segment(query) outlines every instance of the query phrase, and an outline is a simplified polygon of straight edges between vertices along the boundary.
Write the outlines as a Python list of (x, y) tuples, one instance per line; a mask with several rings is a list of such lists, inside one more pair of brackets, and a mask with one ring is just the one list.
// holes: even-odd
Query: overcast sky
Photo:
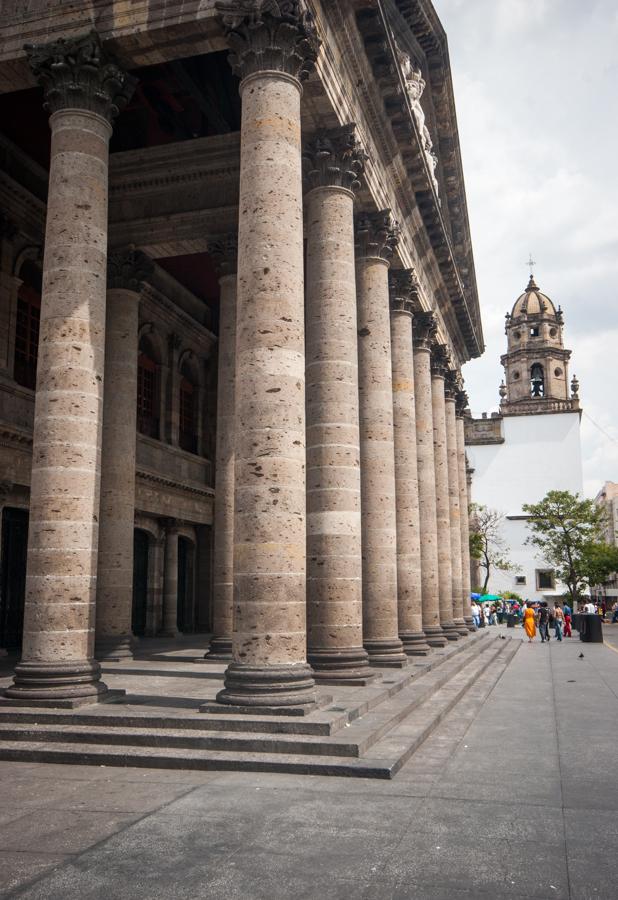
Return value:
[(578, 375), (583, 414), (581, 427), (585, 494), (593, 496), (605, 480), (618, 481), (618, 6), (613, 0), (449, 0), (433, 0), (448, 36), (469, 213), (486, 347), (485, 356), (464, 366), (464, 374), (473, 412), (497, 409), (499, 384), (503, 374), (498, 357), (505, 351), (504, 316), (527, 284), (527, 255), (533, 253), (537, 285), (565, 312), (565, 345), (572, 350), (570, 373)]

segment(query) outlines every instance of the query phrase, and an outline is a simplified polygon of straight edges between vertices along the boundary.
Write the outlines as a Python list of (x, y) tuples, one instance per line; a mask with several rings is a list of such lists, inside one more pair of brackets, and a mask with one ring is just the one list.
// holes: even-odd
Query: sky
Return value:
[(499, 355), (505, 351), (504, 316), (527, 285), (529, 253), (534, 256), (536, 284), (565, 312), (564, 346), (572, 350), (570, 372), (580, 380), (582, 453), (585, 496), (594, 496), (604, 481), (618, 481), (618, 153), (618, 5), (615, 0), (451, 0), (433, 0), (448, 37), (465, 182), (486, 348), (484, 356), (465, 365), (463, 372), (473, 412), (497, 410), (499, 384), (503, 376)]

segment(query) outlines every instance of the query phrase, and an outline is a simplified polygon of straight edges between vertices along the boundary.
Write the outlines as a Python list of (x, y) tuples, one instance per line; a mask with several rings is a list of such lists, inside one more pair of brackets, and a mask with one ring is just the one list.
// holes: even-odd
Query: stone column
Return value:
[(93, 659), (98, 532), (106, 290), (108, 151), (112, 119), (131, 94), (135, 82), (106, 57), (95, 32), (86, 36), (28, 49), (31, 67), (44, 91), (52, 131), (33, 445), (30, 514), (22, 660), (15, 668), (15, 681), (5, 694), (19, 701), (67, 705), (95, 700), (108, 689), (100, 681), (100, 665)]
[(205, 658), (215, 661), (232, 659), (233, 605), (234, 502), (234, 438), (236, 342), (237, 235), (227, 235), (212, 241), (208, 249), (216, 263), (219, 275), (220, 297), (218, 356), (214, 534), (213, 635)]
[(396, 515), (392, 379), (388, 277), (389, 261), (397, 242), (397, 229), (389, 210), (361, 215), (356, 219), (356, 270), (358, 313), (358, 342), (363, 576), (363, 609), (364, 643), (373, 666), (404, 666), (408, 662), (398, 632)]
[(422, 624), (429, 646), (440, 647), (445, 646), (446, 640), (440, 624), (439, 601), (437, 526), (431, 380), (431, 344), (437, 328), (435, 318), (431, 312), (421, 312), (415, 316), (413, 336), (413, 355), (415, 390), (416, 433), (419, 501), (422, 599)]
[(359, 683), (375, 677), (368, 664), (368, 654), (363, 645), (361, 526), (357, 325), (353, 212), (354, 190), (361, 186), (358, 180), (364, 166), (364, 153), (357, 144), (353, 125), (318, 134), (307, 145), (303, 157), (306, 175), (307, 281), (306, 341), (307, 421), (307, 519), (308, 657), (318, 681)]
[(453, 618), (452, 575), (450, 516), (446, 421), (444, 384), (447, 365), (446, 346), (438, 344), (432, 348), (431, 372), (435, 478), (438, 557), (439, 605), (441, 627), (447, 639), (454, 641), (459, 637)]
[(115, 659), (132, 657), (133, 548), (134, 544), (137, 368), (139, 299), (142, 281), (152, 272), (152, 263), (143, 253), (131, 249), (112, 253), (108, 258), (105, 356), (105, 375), (101, 461), (101, 496), (100, 501), (95, 644), (95, 654), (98, 659)]
[(460, 503), (456, 416), (456, 395), (458, 387), (456, 373), (451, 369), (446, 373), (445, 386), (445, 407), (447, 462), (448, 468), (449, 516), (451, 543), (452, 596), (453, 619), (459, 636), (467, 636), (468, 630), (463, 617), (463, 582)]
[(458, 463), (458, 477), (461, 515), (460, 519), (461, 533), (462, 563), (462, 585), (463, 615), (465, 623), (469, 631), (476, 631), (471, 612), (471, 574), (469, 540), (469, 504), (464, 427), (464, 412), (468, 404), (466, 392), (459, 390), (456, 397), (456, 420)]
[(175, 520), (169, 520), (166, 525), (165, 538), (163, 603), (161, 636), (174, 638), (178, 636), (177, 618), (178, 592), (178, 527)]
[(232, 53), (229, 60), (240, 79), (242, 105), (238, 251), (236, 370), (233, 661), (228, 667), (218, 701), (242, 707), (310, 706), (316, 702), (313, 672), (306, 661), (305, 358), (304, 339), (303, 232), (300, 113), (301, 81), (314, 66), (319, 45), (311, 17), (291, 2), (281, 14), (276, 4), (266, 5), (229, 2), (219, 4)]
[(416, 278), (412, 269), (391, 271), (389, 278), (391, 313), (391, 330), (393, 397), (397, 533), (397, 571), (399, 636), (408, 655), (425, 655), (430, 649), (424, 634), (422, 624), (421, 556), (417, 454), (416, 449), (416, 423), (412, 340), (413, 312), (416, 294)]

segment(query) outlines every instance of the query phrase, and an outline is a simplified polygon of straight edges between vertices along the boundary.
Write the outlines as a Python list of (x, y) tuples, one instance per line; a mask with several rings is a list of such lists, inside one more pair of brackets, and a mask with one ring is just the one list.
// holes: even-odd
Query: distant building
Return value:
[[(605, 482), (603, 486), (595, 498), (595, 503), (605, 508), (607, 519), (604, 539), (609, 544), (618, 545), (618, 483), (612, 482)], [(594, 593), (600, 600), (604, 597), (614, 602), (618, 597), (618, 573), (612, 573), (605, 583), (595, 588)]]
[(465, 423), (466, 452), (472, 470), (472, 501), (500, 511), (505, 515), (502, 533), (509, 550), (508, 557), (514, 567), (511, 571), (492, 573), (489, 587), (492, 592), (510, 590), (532, 600), (552, 599), (564, 593), (564, 585), (557, 582), (553, 570), (537, 558), (534, 548), (525, 543), (529, 533), (523, 504), (537, 502), (552, 488), (582, 494), (583, 488), (580, 437), (579, 385), (575, 377), (569, 382), (570, 351), (563, 346), (563, 311), (541, 292), (531, 276), (525, 292), (516, 300), (512, 312), (506, 316), (507, 351), (501, 358), (506, 380), (500, 386), (500, 412), (476, 418), (469, 414)]

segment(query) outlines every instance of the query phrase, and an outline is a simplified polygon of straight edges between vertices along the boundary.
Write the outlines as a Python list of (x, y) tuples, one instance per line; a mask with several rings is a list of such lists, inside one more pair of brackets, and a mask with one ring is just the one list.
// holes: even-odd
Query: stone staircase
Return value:
[(62, 763), (188, 769), (274, 772), (383, 778), (392, 778), (407, 760), (483, 673), (493, 671), (497, 680), (521, 643), (482, 631), (436, 652), (401, 671), (383, 670), (382, 680), (364, 687), (329, 689), (336, 697), (322, 709), (305, 716), (241, 715), (223, 707), (220, 712), (198, 712), (199, 708), (170, 713), (162, 707), (136, 709), (128, 695), (128, 705), (97, 705), (76, 711), (4, 707), (0, 708), (0, 759)]

